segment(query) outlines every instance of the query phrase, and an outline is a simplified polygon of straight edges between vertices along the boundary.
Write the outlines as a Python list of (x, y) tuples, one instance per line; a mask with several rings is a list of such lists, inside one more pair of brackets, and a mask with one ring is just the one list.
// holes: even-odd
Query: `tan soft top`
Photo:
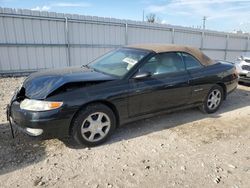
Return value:
[(138, 44), (134, 45), (130, 45), (125, 47), (140, 49), (148, 50), (153, 51), (157, 53), (170, 52), (184, 52), (188, 53), (192, 55), (197, 59), (204, 65), (206, 66), (214, 64), (215, 62), (212, 60), (198, 49), (193, 47), (180, 45), (176, 45), (166, 44), (168, 45), (160, 44)]

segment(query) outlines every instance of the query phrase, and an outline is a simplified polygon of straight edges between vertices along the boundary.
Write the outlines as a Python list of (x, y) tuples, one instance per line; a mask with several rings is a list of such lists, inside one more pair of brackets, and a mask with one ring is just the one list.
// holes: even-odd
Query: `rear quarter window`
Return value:
[(189, 70), (193, 69), (200, 68), (202, 67), (201, 63), (195, 58), (191, 55), (186, 53), (182, 53), (183, 61), (184, 61), (186, 65), (186, 69)]

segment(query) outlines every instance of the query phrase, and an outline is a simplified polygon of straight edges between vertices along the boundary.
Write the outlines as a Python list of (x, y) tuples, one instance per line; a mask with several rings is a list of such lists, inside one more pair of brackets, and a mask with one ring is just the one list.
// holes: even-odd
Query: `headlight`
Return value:
[(20, 105), (20, 108), (25, 110), (36, 111), (46, 111), (56, 109), (61, 107), (63, 103), (63, 102), (46, 101), (36, 100), (28, 99), (26, 99), (22, 101)]

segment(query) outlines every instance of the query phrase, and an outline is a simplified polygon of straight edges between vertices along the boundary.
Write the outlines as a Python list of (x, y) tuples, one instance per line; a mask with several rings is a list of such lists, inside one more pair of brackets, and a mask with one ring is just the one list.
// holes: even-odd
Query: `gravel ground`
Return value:
[(31, 187), (35, 186), (54, 187), (193, 187), (229, 187), (233, 188), (250, 187), (250, 86), (239, 86), (237, 90), (229, 96), (217, 113), (211, 115), (203, 114), (198, 109), (193, 109), (182, 111), (132, 123), (119, 128), (107, 143), (94, 148), (74, 148), (69, 144), (67, 139), (31, 138), (18, 131), (16, 139), (12, 139), (5, 115), (5, 106), (9, 101), (14, 89), (20, 85), (24, 78), (1, 78), (0, 83), (0, 181), (0, 187)]

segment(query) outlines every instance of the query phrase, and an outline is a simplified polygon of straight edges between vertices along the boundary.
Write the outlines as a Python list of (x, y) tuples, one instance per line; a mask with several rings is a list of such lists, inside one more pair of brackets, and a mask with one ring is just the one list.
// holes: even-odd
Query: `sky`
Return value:
[(176, 0), (0, 0), (0, 7), (13, 8), (22, 8), (42, 11), (46, 11), (77, 14), (94, 16), (109, 17), (121, 19), (126, 19), (142, 21), (143, 17), (143, 10), (145, 15), (145, 16), (151, 13), (155, 14), (157, 18), (157, 21), (163, 24), (167, 24), (199, 28), (202, 28), (202, 20), (205, 15), (206, 17), (206, 29), (230, 32), (232, 32), (240, 30), (244, 32), (250, 32), (250, 0)]

